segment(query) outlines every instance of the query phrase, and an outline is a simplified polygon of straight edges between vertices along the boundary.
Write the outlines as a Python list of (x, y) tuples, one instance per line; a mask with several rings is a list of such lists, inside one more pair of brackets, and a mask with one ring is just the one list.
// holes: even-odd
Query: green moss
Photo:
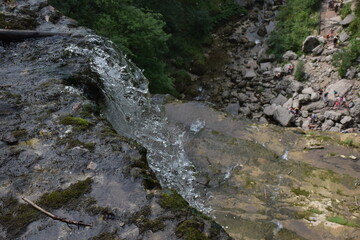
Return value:
[(41, 213), (29, 205), (27, 204), (21, 204), (13, 197), (6, 197), (1, 199), (2, 205), (0, 209), (0, 222), (2, 226), (6, 229), (8, 239), (14, 239), (20, 236), (24, 232), (26, 231), (28, 224), (41, 218)]
[(91, 185), (93, 181), (91, 178), (87, 178), (86, 180), (77, 182), (78, 183), (71, 184), (67, 189), (63, 189), (42, 195), (37, 202), (38, 205), (48, 209), (57, 209), (65, 206), (70, 205), (73, 203), (83, 195), (90, 192), (91, 190)]
[(1, 13), (0, 14), (0, 28), (6, 29), (25, 30), (30, 30), (35, 29), (37, 25), (36, 16), (28, 17), (20, 17), (19, 15), (13, 16), (10, 15), (8, 16)]
[(71, 149), (75, 147), (80, 146), (85, 148), (91, 151), (93, 151), (95, 149), (96, 143), (90, 143), (92, 142), (86, 143), (82, 142), (76, 139), (75, 139), (68, 137), (66, 138), (60, 139), (57, 143), (57, 144), (62, 145), (66, 145), (66, 149)]
[(298, 219), (309, 219), (309, 217), (313, 214), (309, 211), (300, 211), (295, 213), (295, 218)]
[(217, 131), (213, 130), (210, 132), (214, 135), (218, 135), (221, 134)]
[(155, 232), (159, 231), (164, 230), (164, 229), (166, 225), (159, 219), (150, 220), (148, 219), (143, 219), (137, 223), (138, 228), (139, 226), (140, 233), (144, 232), (148, 230), (152, 230), (150, 231)]
[(349, 221), (339, 216), (334, 216), (336, 217), (331, 217), (327, 219), (327, 221), (343, 225), (351, 227), (358, 227), (360, 226), (356, 223), (351, 221)]
[(89, 128), (89, 127), (93, 125), (91, 122), (85, 119), (78, 117), (66, 116), (61, 118), (60, 123), (64, 125), (70, 125), (74, 126), (74, 129), (77, 130), (85, 130)]
[(310, 194), (311, 193), (305, 190), (300, 189), (300, 186), (299, 188), (295, 188), (291, 190), (295, 195), (300, 196), (300, 195), (303, 196), (308, 197)]
[(342, 19), (343, 19), (348, 15), (352, 13), (351, 6), (351, 2), (347, 3), (340, 9), (340, 15)]
[(282, 240), (305, 240), (304, 238), (296, 234), (296, 233), (285, 228), (282, 228), (278, 233), (275, 239)]
[(322, 214), (323, 212), (323, 211), (316, 209), (313, 208), (309, 209), (309, 212), (316, 214)]
[(175, 231), (176, 236), (185, 240), (206, 240), (208, 239), (202, 232), (204, 226), (202, 222), (197, 221), (193, 220), (186, 220), (181, 223), (178, 226)]
[(19, 138), (23, 137), (27, 135), (27, 131), (24, 129), (19, 129), (12, 132), (12, 133), (15, 138)]
[(173, 211), (173, 212), (177, 213), (185, 211), (189, 209), (189, 204), (174, 190), (170, 190), (161, 194), (160, 197), (159, 204), (162, 208)]
[(345, 146), (352, 147), (356, 147), (354, 144), (353, 139), (347, 139), (343, 141), (340, 141), (340, 144)]
[(106, 233), (102, 233), (97, 236), (94, 237), (89, 240), (119, 240), (121, 239), (117, 236), (116, 232), (111, 232)]
[(339, 174), (338, 174), (331, 170), (323, 170), (318, 174), (320, 175), (318, 175), (321, 180), (326, 181), (324, 180), (329, 180), (334, 183), (340, 183), (340, 178)]
[[(0, 210), (0, 222), (2, 226), (6, 229), (7, 235), (7, 239), (14, 239), (20, 236), (24, 232), (25, 232), (28, 225), (32, 222), (40, 219), (46, 216), (28, 204), (24, 204), (20, 203), (13, 197), (4, 197), (0, 199), (2, 203)], [(85, 193), (90, 192), (92, 180), (89, 177), (88, 179), (72, 184), (69, 188), (42, 195), (35, 203), (41, 207), (47, 210), (56, 209), (63, 207), (68, 207), (71, 203), (79, 204), (78, 199)]]

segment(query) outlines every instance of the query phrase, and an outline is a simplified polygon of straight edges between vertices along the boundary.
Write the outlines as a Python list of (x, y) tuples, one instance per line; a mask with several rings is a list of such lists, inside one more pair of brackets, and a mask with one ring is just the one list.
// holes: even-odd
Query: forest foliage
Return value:
[(346, 30), (350, 35), (351, 37), (349, 45), (341, 51), (337, 52), (334, 56), (334, 66), (338, 67), (338, 72), (341, 77), (345, 77), (346, 74), (348, 69), (355, 64), (357, 60), (360, 56), (360, 44), (358, 39), (360, 36), (360, 3), (356, 1), (356, 5), (354, 13), (356, 19), (352, 22), (350, 24)]
[(278, 14), (276, 18), (276, 29), (271, 33), (268, 41), (269, 45), (270, 53), (273, 53), (278, 58), (284, 53), (288, 50), (291, 50), (299, 53), (300, 49), (301, 51), (302, 44), (306, 37), (312, 34), (314, 30), (319, 30), (320, 24), (320, 13), (319, 13), (321, 1), (315, 0), (291, 0), (285, 5), (281, 7)]
[(141, 68), (145, 70), (144, 74), (149, 80), (150, 93), (167, 93), (176, 94), (174, 87), (174, 72), (189, 68), (190, 63), (196, 61), (204, 63), (203, 48), (205, 43), (210, 41), (210, 31), (219, 24), (237, 14), (245, 11), (232, 0), (50, 0), (51, 4), (67, 16), (75, 19), (81, 24), (94, 30), (99, 34), (109, 38)]

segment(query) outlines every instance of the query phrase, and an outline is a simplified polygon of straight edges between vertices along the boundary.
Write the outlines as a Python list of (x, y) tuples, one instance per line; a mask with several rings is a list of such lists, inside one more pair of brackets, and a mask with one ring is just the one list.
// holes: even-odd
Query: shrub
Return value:
[(351, 9), (351, 2), (347, 3), (340, 9), (340, 15), (343, 20), (347, 15), (351, 14), (352, 10)]
[(305, 70), (304, 65), (305, 65), (303, 61), (299, 60), (296, 66), (296, 67), (294, 75), (295, 80), (299, 81), (303, 81), (305, 77)]
[(298, 53), (301, 49), (302, 43), (307, 36), (311, 34), (314, 30), (319, 28), (320, 21), (320, 17), (319, 10), (321, 1), (315, 0), (291, 0), (293, 1), (288, 1), (287, 5), (282, 7), (279, 12), (276, 19), (276, 29), (271, 33), (268, 41), (269, 43), (269, 52), (275, 54), (276, 58), (280, 58), (283, 53), (288, 50), (291, 50)]

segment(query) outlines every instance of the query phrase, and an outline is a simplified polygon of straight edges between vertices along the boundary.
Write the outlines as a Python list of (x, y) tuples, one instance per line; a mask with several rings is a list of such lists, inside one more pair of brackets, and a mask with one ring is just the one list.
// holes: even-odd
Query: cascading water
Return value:
[(148, 151), (147, 157), (150, 166), (156, 174), (162, 185), (163, 186), (176, 189), (192, 206), (204, 212), (211, 210), (205, 207), (196, 190), (196, 183), (194, 175), (194, 167), (191, 162), (187, 159), (183, 144), (186, 132), (178, 127), (170, 126), (160, 106), (155, 104), (151, 101), (148, 89), (148, 81), (144, 77), (141, 71), (130, 63), (113, 48), (111, 42), (105, 40), (98, 36), (92, 35), (84, 38), (84, 44), (73, 44), (66, 48), (66, 52), (72, 55), (82, 56), (88, 58), (91, 66), (91, 71), (96, 73), (99, 78), (99, 85), (105, 97), (105, 110), (104, 114), (118, 132), (131, 138), (135, 139), (145, 147)]

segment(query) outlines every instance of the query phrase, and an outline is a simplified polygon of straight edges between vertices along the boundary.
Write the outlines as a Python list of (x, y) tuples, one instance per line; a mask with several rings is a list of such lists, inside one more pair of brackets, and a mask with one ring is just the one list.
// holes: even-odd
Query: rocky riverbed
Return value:
[[(346, 78), (342, 79), (338, 76), (337, 69), (333, 65), (333, 54), (348, 44), (349, 37), (346, 27), (354, 19), (351, 14), (342, 19), (334, 11), (327, 8), (326, 2), (322, 3), (320, 32), (304, 40), (303, 49), (304, 55), (299, 56), (291, 51), (285, 52), (281, 63), (277, 62), (273, 56), (267, 54), (268, 47), (266, 43), (266, 38), (273, 28), (274, 20), (277, 10), (284, 3), (276, 1), (266, 1), (260, 5), (255, 1), (249, 15), (245, 16), (229, 25), (219, 29), (218, 33), (214, 37), (214, 43), (208, 53), (208, 71), (197, 77), (193, 77), (193, 85), (184, 92), (184, 98), (194, 98), (212, 103), (216, 108), (228, 113), (237, 118), (245, 117), (263, 123), (273, 123), (285, 126), (294, 126), (306, 129), (313, 128), (324, 131), (328, 130), (338, 132), (353, 128), (359, 129), (359, 121), (360, 105), (359, 94), (360, 86), (358, 82), (359, 74), (358, 69), (350, 68), (346, 74)], [(305, 79), (301, 82), (294, 79), (294, 71), (287, 75), (289, 63), (295, 67), (299, 61), (304, 62)], [(335, 48), (331, 39), (326, 41), (325, 36), (330, 33), (331, 28), (339, 36), (340, 42)], [(348, 101), (339, 107), (333, 108), (338, 97), (343, 97)], [(294, 114), (289, 111), (290, 107), (299, 109), (299, 114)], [(316, 115), (316, 124), (310, 124), (312, 114)], [(284, 75), (280, 78), (276, 78), (275, 74), (280, 72)], [(324, 101), (324, 93), (329, 94)], [(346, 0), (344, 4), (353, 2)], [(352, 107), (348, 108), (350, 102)]]

